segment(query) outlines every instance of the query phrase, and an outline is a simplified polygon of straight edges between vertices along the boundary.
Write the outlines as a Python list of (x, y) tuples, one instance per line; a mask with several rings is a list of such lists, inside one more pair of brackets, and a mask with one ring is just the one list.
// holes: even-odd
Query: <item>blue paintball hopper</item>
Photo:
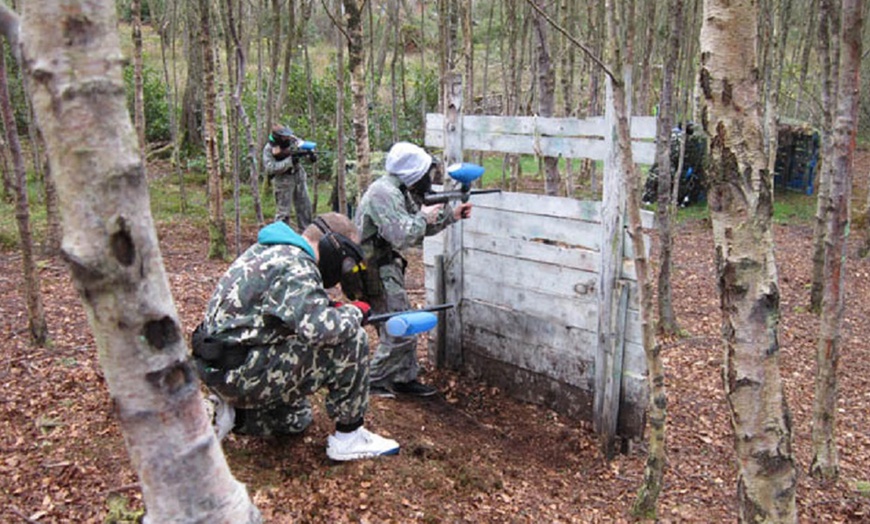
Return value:
[(437, 314), (426, 311), (413, 312), (405, 313), (394, 316), (387, 321), (385, 326), (388, 334), (394, 337), (405, 337), (428, 331), (437, 326)]
[(300, 140), (298, 144), (298, 149), (299, 149), (303, 151), (314, 151), (316, 148), (317, 143), (309, 141), (301, 140)]
[(447, 174), (452, 178), (463, 184), (468, 184), (480, 178), (484, 173), (485, 169), (479, 165), (471, 163), (456, 163), (451, 165), (446, 168)]

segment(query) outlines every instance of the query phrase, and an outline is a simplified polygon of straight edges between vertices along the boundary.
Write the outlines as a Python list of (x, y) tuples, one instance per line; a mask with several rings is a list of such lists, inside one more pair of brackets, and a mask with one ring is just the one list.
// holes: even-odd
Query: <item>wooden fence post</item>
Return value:
[(595, 359), (595, 390), (593, 412), (593, 426), (600, 439), (604, 455), (609, 459), (614, 456), (617, 430), (622, 372), (622, 353), (619, 349), (620, 335), (617, 330), (619, 326), (619, 297), (617, 293), (617, 280), (622, 266), (624, 242), (625, 215), (627, 198), (622, 175), (617, 169), (617, 148), (613, 141), (617, 135), (617, 125), (614, 107), (612, 81), (608, 76), (606, 83), (605, 133), (606, 153), (604, 163), (604, 184), (601, 211), (602, 234), (600, 266), (598, 288), (598, 348)]
[[(444, 301), (456, 304), (455, 308), (446, 311), (442, 316), (444, 326), (443, 337), (439, 337), (437, 354), (443, 356), (443, 365), (449, 369), (459, 369), (463, 362), (462, 345), (462, 325), (461, 304), (463, 287), (462, 254), (462, 220), (445, 229), (443, 263)], [(448, 91), (445, 97), (445, 129), (444, 166), (462, 161), (463, 148), (462, 139), (462, 91), (463, 81), (460, 73), (450, 73), (444, 86)], [(446, 189), (451, 189), (455, 182), (445, 175), (444, 184)]]

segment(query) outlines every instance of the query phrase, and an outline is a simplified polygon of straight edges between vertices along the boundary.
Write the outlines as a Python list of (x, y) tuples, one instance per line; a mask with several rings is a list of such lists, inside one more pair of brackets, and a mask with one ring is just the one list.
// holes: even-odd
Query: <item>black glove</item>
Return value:
[(312, 152), (308, 153), (308, 158), (310, 162), (315, 163), (317, 162), (317, 155), (315, 152)]

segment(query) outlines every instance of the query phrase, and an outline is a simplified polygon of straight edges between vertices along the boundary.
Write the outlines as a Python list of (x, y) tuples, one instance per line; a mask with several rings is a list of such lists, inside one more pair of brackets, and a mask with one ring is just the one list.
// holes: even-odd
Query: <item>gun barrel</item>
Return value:
[(471, 196), (480, 194), (499, 193), (503, 190), (500, 189), (473, 189), (467, 190), (436, 192), (430, 193), (424, 196), (423, 200), (425, 205), (430, 205), (446, 203), (455, 200), (459, 200), (463, 202), (467, 202)]
[(448, 303), (428, 307), (416, 310), (393, 312), (373, 315), (368, 318), (367, 322), (371, 324), (386, 321), (393, 317), (407, 313), (418, 312), (437, 312), (449, 309), (455, 307), (455, 303)]

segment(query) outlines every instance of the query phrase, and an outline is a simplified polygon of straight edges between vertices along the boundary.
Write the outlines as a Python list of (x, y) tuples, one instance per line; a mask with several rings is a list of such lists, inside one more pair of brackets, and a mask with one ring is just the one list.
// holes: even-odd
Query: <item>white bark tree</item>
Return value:
[(792, 444), (791, 419), (784, 394), (779, 363), (778, 324), (780, 299), (772, 229), (773, 185), (763, 145), (763, 126), (756, 53), (757, 29), (757, 3), (752, 0), (704, 0), (704, 13), (701, 34), (701, 68), (699, 81), (706, 106), (702, 120), (710, 140), (709, 207), (712, 219), (721, 307), (724, 356), (723, 380), (733, 428), (737, 467), (738, 514), (739, 522), (797, 522), (795, 499), (796, 481)]
[(846, 290), (846, 261), (850, 222), (850, 204), (852, 193), (853, 163), (856, 145), (862, 47), (863, 15), (863, 0), (842, 0), (842, 31), (832, 37), (841, 39), (839, 92), (832, 146), (833, 157), (829, 161), (832, 172), (825, 239), (824, 264), (824, 290), (821, 304), (820, 335), (817, 349), (812, 441), (814, 454), (809, 473), (824, 478), (837, 478), (839, 471), (838, 455), (836, 442), (837, 374)]
[(146, 523), (187, 523), (200, 522), (245, 523), (261, 522), (259, 512), (249, 499), (245, 486), (233, 478), (205, 411), (195, 370), (190, 364), (184, 334), (169, 289), (150, 209), (146, 180), (135, 131), (126, 107), (115, 2), (111, 0), (30, 0), (23, 4), (20, 35), (22, 64), (27, 76), (37, 122), (45, 138), (52, 172), (56, 175), (63, 225), (62, 251), (86, 310), (113, 405), (134, 468), (139, 477), (146, 510)]

